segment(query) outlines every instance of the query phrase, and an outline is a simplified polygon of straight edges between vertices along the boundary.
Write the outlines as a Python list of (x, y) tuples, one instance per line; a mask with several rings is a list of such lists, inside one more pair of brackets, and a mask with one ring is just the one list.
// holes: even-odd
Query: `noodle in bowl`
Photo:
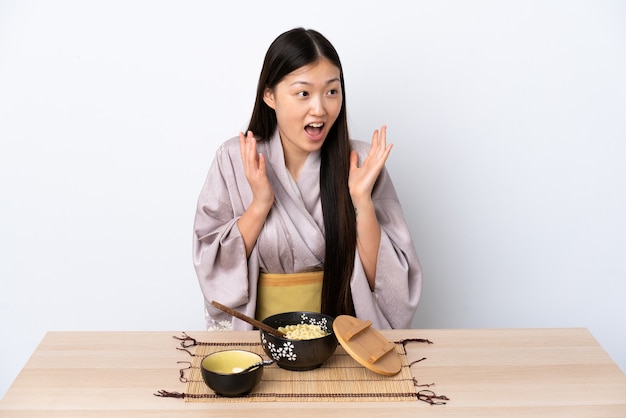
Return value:
[(278, 337), (260, 329), (261, 343), (266, 354), (275, 361), (278, 366), (287, 370), (301, 371), (310, 370), (320, 367), (335, 351), (338, 343), (332, 327), (334, 318), (328, 315), (312, 312), (287, 312), (270, 316), (262, 321), (262, 322), (287, 334), (285, 337)]

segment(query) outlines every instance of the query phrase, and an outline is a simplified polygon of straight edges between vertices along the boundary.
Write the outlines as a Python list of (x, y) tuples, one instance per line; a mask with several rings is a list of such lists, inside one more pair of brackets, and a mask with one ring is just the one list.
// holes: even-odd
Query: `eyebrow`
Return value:
[[(290, 86), (299, 85), (312, 85), (314, 84), (306, 81), (296, 81), (292, 83), (291, 82)], [(334, 78), (327, 81), (326, 84), (327, 85), (331, 84), (335, 82), (340, 82), (340, 78)]]

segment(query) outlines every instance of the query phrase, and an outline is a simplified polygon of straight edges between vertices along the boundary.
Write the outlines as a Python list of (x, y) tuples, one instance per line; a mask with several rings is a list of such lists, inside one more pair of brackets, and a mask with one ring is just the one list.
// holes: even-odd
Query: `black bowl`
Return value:
[(318, 338), (306, 340), (294, 340), (275, 336), (263, 330), (260, 330), (261, 343), (266, 354), (275, 361), (278, 366), (284, 369), (296, 371), (312, 370), (321, 366), (335, 352), (338, 342), (333, 330), (333, 324), (334, 318), (328, 315), (312, 312), (287, 312), (277, 314), (266, 318), (262, 322), (274, 328), (290, 325), (305, 324), (319, 325), (321, 329), (329, 333), (328, 335)]
[(234, 397), (243, 396), (249, 393), (260, 381), (263, 373), (263, 366), (260, 366), (246, 372), (240, 373), (239, 371), (254, 364), (263, 360), (261, 356), (255, 353), (243, 350), (226, 350), (213, 353), (203, 358), (201, 365), (201, 373), (204, 381), (216, 394), (227, 397)]

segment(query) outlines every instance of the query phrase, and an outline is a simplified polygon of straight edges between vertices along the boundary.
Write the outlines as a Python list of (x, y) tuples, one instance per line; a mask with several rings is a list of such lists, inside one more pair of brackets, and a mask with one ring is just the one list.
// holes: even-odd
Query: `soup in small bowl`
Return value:
[(263, 374), (263, 365), (259, 366), (247, 371), (242, 371), (256, 363), (263, 361), (262, 357), (255, 353), (243, 350), (226, 350), (213, 353), (203, 358), (201, 365), (201, 373), (204, 381), (217, 395), (228, 397), (237, 397), (247, 395), (260, 381)]

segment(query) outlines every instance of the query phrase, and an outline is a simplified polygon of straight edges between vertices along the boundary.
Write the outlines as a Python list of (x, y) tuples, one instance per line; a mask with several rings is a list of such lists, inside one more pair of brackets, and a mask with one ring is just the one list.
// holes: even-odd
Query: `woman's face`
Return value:
[(275, 110), (280, 137), (285, 153), (294, 156), (299, 154), (306, 155), (321, 148), (332, 126), (335, 122), (341, 110), (343, 95), (341, 88), (339, 68), (325, 57), (316, 62), (300, 68), (288, 74), (272, 89), (266, 89), (264, 96), (265, 103), (270, 107)]

